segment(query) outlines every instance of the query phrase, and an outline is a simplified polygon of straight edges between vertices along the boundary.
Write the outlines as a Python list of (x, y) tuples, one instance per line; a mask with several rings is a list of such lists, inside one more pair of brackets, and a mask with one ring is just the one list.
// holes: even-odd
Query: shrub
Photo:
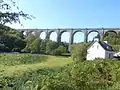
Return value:
[(53, 56), (54, 55), (63, 55), (61, 54), (66, 52), (66, 47), (65, 47), (61, 45), (56, 49), (52, 51)]
[(73, 44), (72, 46), (71, 44), (70, 50), (72, 58), (74, 61), (82, 61), (86, 60), (86, 57), (88, 44)]

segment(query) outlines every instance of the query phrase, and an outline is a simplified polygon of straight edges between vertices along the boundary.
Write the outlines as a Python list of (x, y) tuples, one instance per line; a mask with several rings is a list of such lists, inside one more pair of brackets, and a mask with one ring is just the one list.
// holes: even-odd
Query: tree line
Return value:
[(31, 34), (29, 35), (25, 38), (26, 43), (26, 47), (22, 50), (22, 52), (26, 52), (37, 53), (47, 54), (56, 55), (62, 55), (62, 53), (64, 53), (68, 52), (68, 44), (66, 43), (59, 43), (51, 40), (43, 39), (39, 38), (41, 37), (37, 37)]
[(17, 52), (32, 53), (40, 53), (45, 54), (58, 55), (62, 55), (62, 53), (64, 53), (68, 52), (68, 43), (58, 43), (54, 41), (45, 39), (45, 40), (39, 38), (41, 37), (37, 37), (31, 34), (27, 36), (23, 36), (22, 33), (19, 32), (6, 26), (1, 25), (0, 36), (0, 51), (7, 52), (5, 51), (10, 52)]

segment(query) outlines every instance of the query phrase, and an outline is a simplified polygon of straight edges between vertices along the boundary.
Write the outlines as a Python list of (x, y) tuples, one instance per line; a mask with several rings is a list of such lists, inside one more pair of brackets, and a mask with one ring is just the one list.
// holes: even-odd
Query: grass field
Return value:
[(11, 76), (23, 74), (23, 73), (28, 71), (35, 70), (42, 68), (51, 68), (56, 69), (54, 68), (62, 67), (72, 62), (71, 58), (69, 57), (52, 56), (47, 55), (31, 54), (24, 54), (12, 53), (14, 54), (10, 53), (12, 54), (0, 54), (0, 76)]

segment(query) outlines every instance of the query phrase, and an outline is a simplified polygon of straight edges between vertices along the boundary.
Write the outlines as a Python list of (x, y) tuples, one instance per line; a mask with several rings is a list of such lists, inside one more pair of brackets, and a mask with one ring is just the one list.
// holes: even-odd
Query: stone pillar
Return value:
[(61, 34), (57, 34), (57, 42), (60, 43), (61, 41)]
[(70, 53), (70, 47), (73, 43), (73, 39), (74, 35), (72, 30), (70, 31), (69, 44), (68, 50)]
[(73, 44), (73, 40), (74, 36), (73, 34), (73, 30), (71, 30), (70, 33), (69, 41), (69, 45)]
[(57, 32), (57, 42), (60, 43), (61, 41), (61, 34), (59, 29)]
[(84, 43), (87, 43), (88, 39), (88, 36), (87, 29), (84, 33)]
[(45, 31), (45, 39), (49, 40), (49, 35), (48, 31)]
[(100, 34), (100, 39), (98, 40), (103, 41), (104, 35), (105, 34)]
[(99, 40), (102, 41), (104, 37), (104, 31), (103, 28), (100, 32), (99, 30), (99, 36), (100, 36)]

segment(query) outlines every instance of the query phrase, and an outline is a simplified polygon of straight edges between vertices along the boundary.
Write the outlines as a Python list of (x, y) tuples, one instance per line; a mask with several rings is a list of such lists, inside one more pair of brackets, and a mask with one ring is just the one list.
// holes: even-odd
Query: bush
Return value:
[(61, 45), (61, 47), (60, 45), (57, 49), (53, 50), (52, 54), (55, 55), (63, 55), (61, 54), (66, 52), (66, 47), (65, 47)]
[(52, 50), (52, 55), (56, 55), (57, 56), (62, 55), (62, 52), (60, 50), (56, 49), (53, 51)]
[(13, 49), (13, 52), (15, 48), (16, 49), (20, 51), (26, 46), (26, 42), (23, 40), (16, 37), (11, 36), (7, 35), (4, 35), (0, 37), (0, 43), (4, 44), (5, 48), (6, 46), (11, 52)]
[(113, 49), (117, 52), (119, 52), (120, 50), (120, 45), (112, 45)]
[(59, 44), (58, 43), (54, 41), (48, 40), (46, 44), (46, 53), (48, 54), (52, 54), (52, 50), (53, 51), (59, 47)]
[(88, 44), (73, 44), (72, 46), (71, 44), (70, 50), (72, 59), (75, 61), (82, 61), (86, 60), (87, 50)]
[(40, 45), (42, 40), (39, 38), (36, 39), (32, 42), (31, 47), (30, 47), (32, 52), (35, 52), (40, 53)]

